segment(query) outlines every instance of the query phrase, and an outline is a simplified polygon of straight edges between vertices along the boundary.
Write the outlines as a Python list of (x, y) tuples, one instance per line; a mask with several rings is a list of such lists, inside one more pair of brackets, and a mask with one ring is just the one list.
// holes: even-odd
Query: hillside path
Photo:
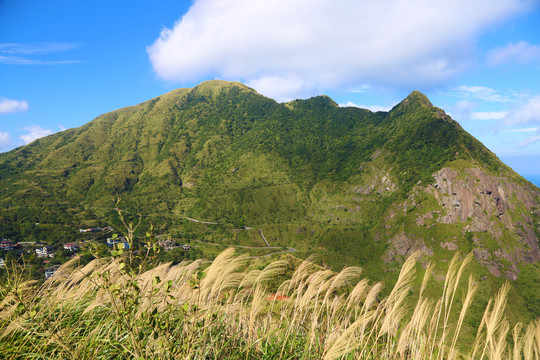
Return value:
[(221, 223), (216, 222), (212, 222), (199, 220), (187, 217), (182, 217), (182, 218), (187, 220), (190, 221), (205, 224), (219, 225)]
[[(284, 247), (254, 247), (239, 245), (226, 244), (210, 242), (206, 242), (198, 240), (192, 240), (195, 242), (202, 244), (218, 246), (226, 246), (239, 248), (250, 249), (281, 249)], [(256, 258), (269, 257), (276, 254), (286, 253), (290, 253), (298, 251), (297, 249), (290, 247), (286, 247), (286, 250), (285, 250), (274, 252), (268, 254), (255, 256), (250, 256), (246, 258)]]
[[(206, 224), (219, 225), (224, 223), (213, 222), (200, 220), (199, 220), (187, 217), (181, 217), (186, 220), (199, 223)], [(263, 240), (268, 248), (272, 248), (269, 244), (262, 231), (262, 229), (258, 229), (260, 235)], [(244, 226), (244, 228), (242, 229), (234, 229), (237, 230), (250, 230), (254, 228), (252, 227)]]
[(262, 229), (258, 229), (260, 235), (266, 244), (269, 249), (270, 247), (270, 246), (267, 241), (265, 237), (262, 232)]

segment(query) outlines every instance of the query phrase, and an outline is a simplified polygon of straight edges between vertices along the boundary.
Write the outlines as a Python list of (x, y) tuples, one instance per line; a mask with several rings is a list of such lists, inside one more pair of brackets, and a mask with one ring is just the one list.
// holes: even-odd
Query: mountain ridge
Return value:
[[(104, 114), (81, 127), (54, 134), (0, 155), (0, 201), (2, 206), (0, 231), (2, 236), (22, 239), (40, 237), (32, 228), (33, 223), (70, 224), (71, 229), (92, 219), (106, 219), (113, 200), (122, 196), (124, 205), (164, 227), (190, 228), (179, 219), (186, 216), (242, 226), (254, 224), (264, 229), (273, 243), (282, 246), (299, 243), (302, 251), (319, 251), (334, 267), (346, 262), (367, 263), (390, 259), (387, 271), (393, 261), (400, 261), (413, 250), (422, 250), (425, 257), (447, 256), (447, 251), (474, 250), (479, 267), (492, 275), (516, 278), (522, 263), (537, 264), (540, 258), (537, 241), (540, 224), (540, 190), (514, 172), (442, 110), (433, 106), (425, 95), (415, 90), (387, 113), (349, 107), (341, 108), (327, 96), (281, 103), (265, 97), (243, 84), (223, 81), (210, 81), (192, 88), (177, 89), (139, 104)], [(223, 234), (223, 242), (236, 241), (232, 234)], [(371, 249), (375, 259), (369, 260), (362, 247)], [(70, 236), (67, 230), (53, 242)], [(192, 234), (215, 239), (216, 234)], [(28, 230), (17, 229), (19, 222)]]

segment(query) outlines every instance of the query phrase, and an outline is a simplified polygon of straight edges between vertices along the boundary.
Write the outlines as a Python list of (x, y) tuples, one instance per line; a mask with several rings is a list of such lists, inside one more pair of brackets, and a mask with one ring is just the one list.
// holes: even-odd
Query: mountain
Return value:
[[(230, 228), (250, 227), (262, 230), (269, 243), (276, 246), (294, 246), (302, 254), (317, 252), (330, 266), (339, 267), (347, 264), (364, 265), (383, 276), (413, 251), (420, 250), (424, 259), (448, 260), (455, 251), (473, 252), (478, 264), (478, 276), (504, 277), (516, 280), (521, 270), (539, 275), (540, 190), (509, 168), (442, 110), (433, 106), (422, 93), (415, 91), (388, 112), (376, 112), (350, 107), (341, 108), (326, 95), (280, 104), (237, 82), (210, 81), (190, 89), (179, 89), (140, 104), (107, 113), (82, 126), (39, 139), (30, 144), (0, 155), (0, 237), (46, 239), (50, 241), (67, 241), (80, 227), (108, 221), (115, 198), (121, 197), (124, 209), (144, 216), (145, 221), (187, 237), (195, 237), (228, 243), (247, 243), (260, 241), (258, 234), (233, 232)], [(185, 217), (232, 225), (203, 227), (186, 221)]]

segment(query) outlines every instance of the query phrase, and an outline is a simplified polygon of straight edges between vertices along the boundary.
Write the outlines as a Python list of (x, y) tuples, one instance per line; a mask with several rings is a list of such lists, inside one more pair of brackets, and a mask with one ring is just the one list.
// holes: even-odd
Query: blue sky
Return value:
[(280, 101), (326, 94), (343, 106), (362, 106), (376, 111), (389, 109), (414, 90), (420, 90), (509, 165), (540, 186), (540, 0), (408, 0), (356, 0), (287, 0), (261, 1), (255, 0), (131, 1), (0, 0), (0, 151), (6, 151), (62, 129), (80, 126), (103, 113), (141, 102), (179, 87), (191, 87), (205, 80), (218, 78), (243, 82), (265, 95)]

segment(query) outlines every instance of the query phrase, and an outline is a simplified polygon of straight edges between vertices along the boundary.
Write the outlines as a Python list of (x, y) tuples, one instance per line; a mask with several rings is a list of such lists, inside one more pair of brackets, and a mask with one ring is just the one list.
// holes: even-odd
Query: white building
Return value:
[(55, 254), (54, 253), (54, 247), (52, 246), (44, 246), (46, 247), (38, 248), (36, 250), (36, 254), (38, 258), (49, 257), (49, 258), (53, 258)]
[(54, 266), (50, 266), (52, 267), (45, 268), (45, 279), (48, 279), (54, 275), (60, 266), (61, 265), (56, 265)]

